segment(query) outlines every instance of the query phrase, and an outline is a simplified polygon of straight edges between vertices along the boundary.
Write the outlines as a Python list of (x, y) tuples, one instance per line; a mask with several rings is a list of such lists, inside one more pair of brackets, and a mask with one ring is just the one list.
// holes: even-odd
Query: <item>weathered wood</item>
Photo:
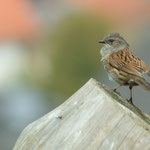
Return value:
[(90, 79), (84, 86), (65, 102), (61, 105), (52, 111), (33, 123), (26, 127), (20, 136), (13, 150), (150, 150), (150, 117), (137, 108), (131, 105), (125, 100), (120, 96), (116, 94), (111, 90), (105, 86), (97, 82), (93, 79)]

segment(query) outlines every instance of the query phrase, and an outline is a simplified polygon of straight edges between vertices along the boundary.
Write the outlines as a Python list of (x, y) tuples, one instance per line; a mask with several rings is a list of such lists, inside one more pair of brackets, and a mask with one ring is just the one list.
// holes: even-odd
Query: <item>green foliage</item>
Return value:
[(100, 46), (97, 42), (104, 37), (108, 28), (105, 22), (93, 16), (85, 15), (74, 15), (67, 17), (57, 24), (55, 29), (49, 39), (48, 44), (49, 42), (52, 48), (50, 50), (51, 56), (50, 60), (52, 64), (52, 73), (50, 79), (50, 88), (52, 91), (65, 96), (69, 96), (72, 94), (84, 84), (89, 78), (94, 77), (101, 74), (100, 53), (99, 55)]

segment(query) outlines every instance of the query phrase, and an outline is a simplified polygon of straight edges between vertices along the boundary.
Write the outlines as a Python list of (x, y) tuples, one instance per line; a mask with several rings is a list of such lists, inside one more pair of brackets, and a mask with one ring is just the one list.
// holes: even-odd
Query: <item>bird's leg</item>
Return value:
[(116, 91), (118, 88), (122, 86), (123, 85), (119, 85), (115, 87), (114, 87), (113, 91), (120, 95), (120, 93)]
[(130, 92), (130, 96), (129, 103), (133, 105), (132, 98), (132, 86), (131, 85), (129, 86)]
[(114, 87), (113, 91), (116, 92), (116, 90), (122, 86), (123, 85), (119, 85), (115, 87)]

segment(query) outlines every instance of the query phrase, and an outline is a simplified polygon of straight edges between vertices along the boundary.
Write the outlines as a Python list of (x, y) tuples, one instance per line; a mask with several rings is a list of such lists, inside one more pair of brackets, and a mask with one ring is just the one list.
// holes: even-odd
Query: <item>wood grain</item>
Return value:
[(137, 108), (131, 105), (125, 100), (120, 96), (115, 93), (110, 89), (103, 85), (97, 82), (93, 79), (90, 79), (87, 83), (72, 96), (66, 101), (61, 105), (55, 109), (38, 120), (32, 123), (24, 129), (17, 141), (15, 145), (13, 150), (150, 150), (150, 117), (143, 112)]

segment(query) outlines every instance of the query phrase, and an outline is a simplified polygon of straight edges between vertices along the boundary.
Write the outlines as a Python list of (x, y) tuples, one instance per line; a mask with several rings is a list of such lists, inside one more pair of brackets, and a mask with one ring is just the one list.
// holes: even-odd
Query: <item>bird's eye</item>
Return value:
[(115, 41), (112, 39), (109, 40), (111, 43)]

